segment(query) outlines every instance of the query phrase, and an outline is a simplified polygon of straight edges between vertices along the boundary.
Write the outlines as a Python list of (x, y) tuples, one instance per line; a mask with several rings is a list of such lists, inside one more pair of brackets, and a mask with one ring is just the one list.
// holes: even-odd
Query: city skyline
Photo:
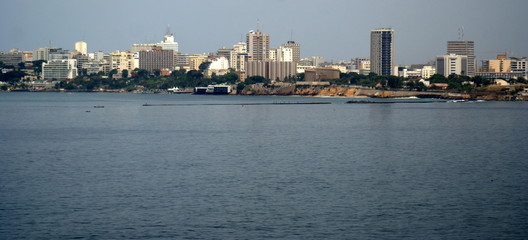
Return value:
[[(60, 0), (46, 1), (23, 0), (23, 1), (5, 1), (0, 18), (3, 22), (9, 22), (0, 38), (0, 51), (7, 51), (12, 48), (31, 50), (50, 45), (72, 50), (76, 41), (87, 41), (89, 52), (100, 50), (110, 52), (117, 50), (127, 51), (133, 43), (158, 43), (169, 24), (182, 53), (204, 53), (213, 52), (223, 46), (229, 47), (244, 39), (249, 30), (258, 30), (271, 36), (270, 47), (277, 47), (291, 40), (302, 45), (302, 57), (322, 56), (328, 61), (348, 60), (358, 57), (369, 57), (370, 30), (383, 27), (389, 27), (395, 30), (395, 64), (403, 65), (431, 61), (438, 55), (445, 54), (445, 42), (461, 39), (459, 28), (464, 27), (463, 40), (475, 41), (475, 53), (477, 60), (490, 59), (502, 51), (513, 52), (511, 56), (528, 57), (528, 49), (523, 44), (528, 41), (528, 30), (524, 27), (523, 10), (528, 7), (528, 2), (512, 0), (506, 1), (406, 1), (402, 3), (384, 0), (371, 3), (336, 0), (327, 2), (309, 1), (243, 1), (239, 0), (194, 2), (152, 1), (94, 1), (87, 3)], [(56, 14), (45, 14), (52, 11)], [(257, 27), (257, 18), (260, 23)]]

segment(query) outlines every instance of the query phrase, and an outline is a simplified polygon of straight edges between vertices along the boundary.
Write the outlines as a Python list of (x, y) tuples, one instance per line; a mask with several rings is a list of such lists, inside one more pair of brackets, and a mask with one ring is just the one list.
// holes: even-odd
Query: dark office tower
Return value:
[(375, 73), (379, 75), (391, 75), (393, 70), (394, 62), (394, 30), (389, 28), (384, 28), (380, 29), (371, 30), (371, 46), (370, 50), (371, 72)]

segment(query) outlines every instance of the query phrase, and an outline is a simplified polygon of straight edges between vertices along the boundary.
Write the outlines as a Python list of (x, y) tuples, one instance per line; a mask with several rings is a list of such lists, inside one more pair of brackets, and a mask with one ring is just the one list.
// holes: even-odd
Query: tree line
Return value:
[[(269, 85), (272, 81), (261, 76), (249, 76), (244, 82), (240, 81), (238, 74), (232, 71), (222, 75), (213, 74), (209, 76), (205, 75), (210, 63), (206, 61), (200, 65), (198, 70), (174, 70), (167, 76), (163, 76), (161, 70), (148, 71), (144, 69), (136, 69), (132, 71), (124, 70), (118, 76), (118, 69), (113, 69), (107, 73), (101, 72), (88, 75), (86, 69), (81, 69), (78, 76), (74, 79), (69, 81), (61, 81), (55, 88), (92, 90), (101, 88), (106, 89), (124, 89), (130, 92), (139, 88), (152, 89), (165, 89), (173, 87), (190, 88), (222, 83), (237, 84), (237, 89), (242, 90), (246, 85), (257, 84)], [(339, 78), (327, 80), (332, 85), (356, 85), (373, 88), (384, 89), (404, 89), (420, 91), (424, 91), (437, 88), (433, 86), (428, 88), (422, 81), (412, 81), (408, 78), (386, 75), (379, 75), (372, 73), (365, 75), (352, 72), (348, 73), (341, 73)], [(446, 83), (448, 90), (469, 91), (492, 84), (492, 80), (478, 76), (472, 77), (457, 75), (453, 74), (447, 77), (436, 74), (427, 79), (431, 84), (438, 83)], [(0, 68), (11, 68), (16, 69), (5, 73), (0, 72), (0, 81), (13, 85), (22, 84), (21, 79), (27, 75), (24, 71), (26, 65), (22, 62), (16, 66), (7, 66), (0, 61)], [(285, 78), (280, 82), (294, 83), (298, 81), (304, 81), (304, 72), (293, 76)], [(31, 67), (37, 75), (41, 73), (43, 60), (33, 61)], [(518, 83), (528, 83), (524, 78), (508, 79), (511, 84)]]

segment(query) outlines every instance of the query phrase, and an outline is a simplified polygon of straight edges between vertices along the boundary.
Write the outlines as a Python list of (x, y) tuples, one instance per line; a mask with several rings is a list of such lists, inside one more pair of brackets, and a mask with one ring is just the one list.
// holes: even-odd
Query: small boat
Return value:
[(177, 87), (171, 87), (173, 88), (168, 88), (167, 91), (173, 93), (179, 92), (181, 90)]
[(103, 108), (105, 107), (101, 105), (98, 105), (94, 106), (94, 108)]

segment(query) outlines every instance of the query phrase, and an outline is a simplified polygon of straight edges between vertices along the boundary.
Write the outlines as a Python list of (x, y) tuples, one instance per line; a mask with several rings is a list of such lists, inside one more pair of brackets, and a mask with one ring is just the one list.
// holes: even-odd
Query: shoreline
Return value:
[[(239, 93), (235, 91), (227, 95), (256, 96), (281, 96), (304, 97), (331, 98), (340, 99), (338, 98), (371, 99), (432, 99), (455, 100), (465, 100), (510, 101), (528, 101), (528, 85), (501, 86), (496, 86), (486, 91), (463, 93), (444, 91), (421, 91), (395, 90), (385, 90), (365, 88), (337, 86), (320, 88), (316, 87), (306, 88), (291, 88), (286, 91), (277, 91), (273, 88), (265, 88), (261, 86), (251, 86), (247, 89), (245, 89)], [(127, 91), (123, 89), (98, 90), (74, 89), (70, 90), (62, 89), (47, 89), (43, 90), (19, 89), (14, 90), (0, 91), (0, 94), (6, 92), (56, 92), (95, 93), (117, 93), (140, 94), (194, 94), (190, 91), (180, 92), (172, 92), (165, 90), (131, 91)], [(519, 91), (522, 87), (525, 91)], [(513, 89), (518, 91), (511, 91)]]

